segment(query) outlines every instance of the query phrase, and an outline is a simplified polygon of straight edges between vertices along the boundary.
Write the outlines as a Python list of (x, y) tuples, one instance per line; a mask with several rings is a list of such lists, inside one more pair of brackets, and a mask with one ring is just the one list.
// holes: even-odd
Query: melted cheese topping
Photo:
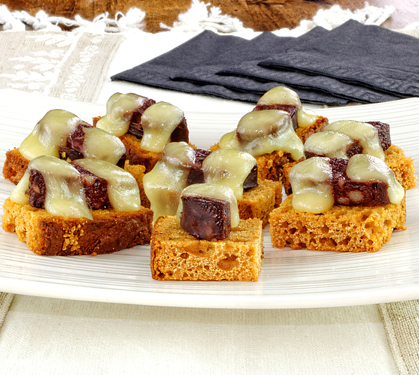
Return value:
[(143, 136), (141, 142), (141, 146), (144, 150), (157, 152), (161, 152), (166, 144), (170, 141), (171, 134), (180, 123), (184, 117), (184, 113), (178, 108), (166, 102), (159, 102), (147, 108), (142, 115)]
[(304, 145), (304, 151), (313, 153), (320, 156), (324, 156), (334, 158), (348, 159), (347, 154), (347, 150), (350, 145), (353, 144), (353, 139), (346, 135), (341, 133), (330, 131), (323, 131), (312, 134), (306, 141)]
[(297, 112), (297, 119), (298, 127), (305, 128), (303, 127), (308, 127), (312, 125), (316, 122), (318, 117), (314, 112), (303, 107), (301, 107)]
[(286, 87), (282, 86), (278, 86), (266, 92), (259, 100), (257, 104), (264, 105), (284, 104), (285, 105), (294, 105), (298, 107), (298, 109), (301, 108), (301, 102), (298, 94), (294, 91)]
[(278, 86), (270, 90), (263, 95), (260, 99), (257, 104), (260, 105), (273, 105), (277, 104), (286, 105), (292, 105), (297, 107), (297, 119), (298, 127), (306, 127), (310, 126), (315, 123), (317, 119), (317, 115), (313, 111), (305, 109), (302, 105), (298, 94), (294, 91), (286, 87), (282, 86)]
[[(333, 206), (334, 200), (332, 182), (332, 168), (327, 157), (313, 157), (294, 166), (289, 173), (289, 177), (293, 192), (292, 197), (292, 206), (297, 210), (314, 213), (321, 213), (326, 211)], [(351, 180), (361, 182), (381, 181), (386, 183), (388, 187), (387, 191), (390, 202), (397, 204), (403, 199), (405, 192), (403, 188), (397, 180), (392, 170), (379, 158), (369, 155), (358, 154), (353, 156), (349, 159), (346, 174)], [(361, 191), (352, 191), (348, 193), (352, 201), (357, 202), (363, 199)]]
[[(232, 189), (228, 187), (223, 185), (206, 183), (200, 184), (194, 184), (187, 187), (182, 191), (181, 196), (204, 197), (217, 200), (226, 201), (230, 204), (231, 224), (231, 228), (237, 227), (240, 221), (239, 214), (238, 206), (236, 197)], [(180, 216), (183, 210), (182, 198), (180, 200), (179, 206), (176, 215), (178, 220), (180, 221)]]
[(326, 131), (332, 131), (344, 134), (353, 139), (354, 140), (358, 140), (363, 148), (363, 154), (368, 154), (379, 158), (383, 160), (385, 159), (384, 152), (381, 146), (378, 135), (378, 131), (375, 127), (371, 125), (366, 123), (349, 120), (344, 120), (340, 121), (334, 122), (326, 126), (323, 130)]
[(41, 156), (31, 161), (24, 176), (11, 194), (11, 200), (17, 203), (24, 204), (28, 204), (28, 197), (24, 194), (29, 187), (29, 176), (30, 170), (34, 169), (40, 172), (44, 179), (46, 187), (45, 210), (53, 215), (76, 218), (83, 217), (89, 219), (93, 219), (92, 215), (87, 206), (79, 172), (70, 164), (53, 156)]
[(292, 197), (292, 204), (294, 209), (307, 212), (316, 213), (321, 213), (326, 211), (334, 205), (334, 198), (331, 184), (332, 172), (332, 168), (329, 162), (329, 158), (321, 157), (314, 157), (299, 163), (292, 167), (289, 173), (289, 177), (293, 192)]
[(83, 128), (84, 134), (83, 155), (88, 158), (103, 160), (116, 165), (120, 159), (126, 152), (125, 146), (119, 138), (101, 129), (93, 127), (93, 128)]
[(102, 160), (92, 159), (79, 159), (74, 161), (74, 163), (89, 171), (95, 175), (104, 179), (108, 182), (108, 194), (112, 207), (116, 211), (124, 211), (126, 212), (139, 210), (141, 206), (140, 192), (136, 180), (130, 173), (115, 165)]
[(134, 110), (142, 106), (147, 99), (147, 98), (136, 94), (130, 93), (126, 94), (114, 93), (108, 100), (106, 107), (106, 115), (99, 120), (96, 125), (99, 128), (119, 137), (126, 133), (127, 133)]
[(84, 122), (75, 115), (67, 111), (57, 109), (47, 112), (45, 115), (36, 125), (31, 133), (24, 139), (19, 148), (20, 153), (28, 160), (31, 160), (42, 155), (47, 155), (59, 157), (59, 146), (65, 146), (66, 144), (67, 138), (79, 124)]
[(213, 152), (204, 159), (202, 166), (205, 182), (211, 184), (218, 184), (229, 187), (233, 190), (237, 199), (243, 198), (243, 183), (251, 171), (257, 163), (256, 159), (248, 153), (232, 149), (221, 149)]
[(194, 164), (195, 158), (195, 154), (193, 148), (184, 142), (173, 142), (166, 145), (163, 151), (162, 158), (157, 162), (152, 171), (146, 174), (143, 179), (144, 190), (147, 196), (150, 201), (151, 207), (154, 213), (153, 220), (155, 221), (159, 216), (168, 215), (175, 215), (178, 207), (181, 193), (183, 189), (187, 186), (187, 182), (190, 170)]
[(373, 156), (358, 154), (350, 158), (347, 167), (347, 176), (354, 181), (366, 182), (375, 181), (382, 181), (388, 184), (388, 190), (387, 190), (390, 202), (397, 204), (403, 199), (405, 192), (403, 188), (397, 180), (393, 171), (388, 167), (384, 161)]
[(236, 131), (225, 134), (221, 139), (219, 144), (222, 149), (236, 149), (250, 153), (254, 157), (274, 152), (279, 150), (290, 153), (292, 158), (296, 161), (304, 156), (303, 146), (302, 142), (296, 134), (293, 128), (291, 118), (286, 112), (273, 110), (252, 111), (241, 118)]

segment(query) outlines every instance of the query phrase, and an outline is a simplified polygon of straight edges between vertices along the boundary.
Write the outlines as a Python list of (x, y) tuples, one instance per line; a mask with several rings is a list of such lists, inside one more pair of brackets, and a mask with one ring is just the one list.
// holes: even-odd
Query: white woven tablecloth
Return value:
[[(418, 333), (418, 302), (320, 309), (272, 310), (231, 310), (176, 308), (111, 304), (53, 299), (15, 295), (0, 293), (0, 374), (148, 374), (157, 372), (211, 374), (413, 374), (417, 373)], [(116, 91), (127, 92), (134, 91), (178, 105), (184, 109), (198, 111), (210, 107), (215, 111), (246, 111), (251, 105), (137, 86), (123, 82), (110, 82), (109, 76), (127, 68), (158, 55), (190, 38), (194, 34), (135, 34), (123, 41), (115, 55), (113, 55), (123, 37), (115, 35), (101, 36), (78, 35), (77, 38), (59, 33), (48, 37), (44, 35), (41, 42), (39, 34), (23, 33), (17, 36), (28, 50), (18, 50), (16, 44), (0, 35), (0, 44), (7, 43), (16, 50), (3, 58), (0, 74), (0, 88), (14, 88), (48, 95), (103, 103)], [(30, 46), (34, 43), (41, 43), (36, 54)], [(95, 66), (99, 74), (92, 74), (91, 66)], [(140, 40), (142, 44), (141, 50), (135, 48)], [(26, 73), (30, 64), (32, 77)], [(79, 65), (74, 71), (67, 67)], [(79, 56), (77, 62), (70, 59)]]
[(288, 374), (349, 374), (380, 375), (397, 373), (386, 338), (382, 322), (376, 306), (368, 306), (320, 309), (282, 310), (229, 310), (153, 307), (84, 302), (21, 296), (16, 295), (0, 334), (0, 354), (1, 372), (7, 374), (152, 374), (160, 373), (181, 374), (263, 374), (267, 375)]

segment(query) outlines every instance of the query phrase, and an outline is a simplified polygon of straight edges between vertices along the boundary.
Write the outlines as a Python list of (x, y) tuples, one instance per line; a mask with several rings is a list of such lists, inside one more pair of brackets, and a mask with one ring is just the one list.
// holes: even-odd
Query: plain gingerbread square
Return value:
[(258, 186), (249, 190), (244, 192), (243, 197), (237, 200), (240, 219), (245, 220), (251, 218), (257, 218), (261, 220), (264, 228), (268, 224), (269, 220), (269, 215), (274, 208), (278, 207), (282, 200), (282, 185), (280, 181), (263, 180), (258, 182)]
[(175, 216), (160, 216), (155, 223), (152, 236), (151, 247), (151, 261), (150, 266), (153, 279), (160, 280), (195, 280), (220, 281), (224, 280), (235, 281), (257, 281), (261, 268), (263, 256), (263, 243), (262, 222), (258, 219), (240, 220), (239, 226), (231, 229), (230, 236), (223, 241), (211, 241), (199, 240), (189, 234), (181, 228)]

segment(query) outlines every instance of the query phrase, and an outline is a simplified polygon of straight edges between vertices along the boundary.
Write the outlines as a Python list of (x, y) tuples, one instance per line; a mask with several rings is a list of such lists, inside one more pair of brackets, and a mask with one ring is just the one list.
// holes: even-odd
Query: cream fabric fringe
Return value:
[[(85, 31), (99, 33), (112, 32), (142, 31), (144, 24), (145, 12), (137, 8), (130, 9), (125, 15), (119, 11), (112, 20), (107, 13), (97, 16), (92, 22), (77, 16), (73, 19), (51, 16), (41, 10), (33, 17), (25, 11), (18, 11), (10, 12), (5, 5), (0, 5), (0, 23), (5, 31), (23, 31), (27, 29), (50, 31), (61, 31), (60, 25), (74, 27), (73, 32)], [(332, 29), (351, 19), (367, 24), (381, 25), (395, 10), (391, 5), (383, 8), (374, 7), (365, 2), (365, 7), (355, 11), (344, 10), (337, 5), (325, 10), (319, 10), (312, 20), (303, 20), (297, 28), (291, 30), (286, 28), (274, 31), (278, 35), (298, 36), (317, 26), (321, 26), (327, 29)], [(247, 30), (239, 19), (222, 14), (220, 8), (212, 7), (198, 0), (193, 0), (191, 7), (186, 13), (179, 15), (178, 20), (171, 26), (161, 24), (162, 31), (166, 30), (184, 32), (210, 30), (221, 33), (231, 33)]]

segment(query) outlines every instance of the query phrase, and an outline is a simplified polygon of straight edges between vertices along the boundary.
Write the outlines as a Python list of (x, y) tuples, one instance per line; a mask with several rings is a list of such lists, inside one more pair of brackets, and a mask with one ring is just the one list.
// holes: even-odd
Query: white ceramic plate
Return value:
[[(343, 306), (397, 301), (419, 298), (419, 231), (418, 188), (407, 191), (407, 230), (394, 233), (390, 241), (377, 253), (340, 253), (272, 248), (269, 233), (266, 228), (264, 237), (265, 255), (259, 282), (161, 282), (152, 279), (149, 267), (149, 245), (125, 250), (110, 255), (69, 257), (44, 257), (33, 254), (14, 234), (6, 233), (0, 229), (0, 291), (31, 295), (81, 300), (150, 305), (213, 308), (301, 308)], [(0, 163), (4, 163), (6, 151), (19, 145), (36, 123), (48, 110), (58, 108), (69, 110), (89, 122), (93, 116), (105, 114), (105, 106), (44, 97), (11, 90), (0, 90)], [(365, 121), (377, 120), (390, 123), (393, 143), (402, 148), (407, 155), (417, 159), (419, 155), (419, 98), (414, 98), (387, 103), (318, 110), (317, 113), (327, 116), (330, 120), (351, 119)], [(191, 141), (201, 148), (207, 148), (217, 141), (221, 135), (235, 128), (237, 122), (244, 113), (227, 114), (207, 113), (187, 113)], [(0, 178), (0, 204), (10, 195), (14, 185)]]

